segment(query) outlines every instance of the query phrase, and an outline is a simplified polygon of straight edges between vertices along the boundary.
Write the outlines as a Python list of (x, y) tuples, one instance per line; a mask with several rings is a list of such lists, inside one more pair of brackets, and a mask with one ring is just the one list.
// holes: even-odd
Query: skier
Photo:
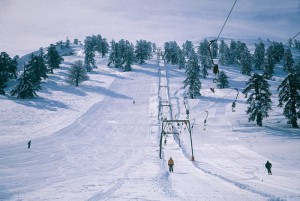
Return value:
[(31, 146), (31, 139), (28, 143), (28, 150)]
[(167, 141), (166, 137), (165, 136), (164, 145), (166, 145)]
[(170, 159), (168, 161), (169, 168), (169, 172), (173, 172), (174, 161), (173, 160), (171, 156)]
[(267, 162), (265, 165), (266, 169), (268, 170), (268, 174), (271, 175), (272, 175), (271, 168), (272, 168), (272, 164), (268, 161)]
[(133, 104), (135, 104), (135, 100), (133, 100)]

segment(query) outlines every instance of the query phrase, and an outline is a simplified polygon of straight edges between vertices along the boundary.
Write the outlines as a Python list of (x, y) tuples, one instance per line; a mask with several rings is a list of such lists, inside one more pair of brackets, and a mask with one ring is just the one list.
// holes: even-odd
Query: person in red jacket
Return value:
[(173, 160), (171, 156), (170, 159), (168, 161), (169, 168), (169, 172), (173, 172), (174, 161)]

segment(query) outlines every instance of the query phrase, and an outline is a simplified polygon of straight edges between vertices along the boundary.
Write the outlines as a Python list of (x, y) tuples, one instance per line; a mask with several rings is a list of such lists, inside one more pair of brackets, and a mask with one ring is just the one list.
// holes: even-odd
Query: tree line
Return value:
[[(183, 83), (183, 87), (187, 89), (188, 96), (193, 99), (201, 96), (201, 78), (205, 79), (208, 75), (208, 70), (214, 68), (214, 60), (218, 58), (218, 65), (225, 66), (235, 66), (239, 67), (240, 73), (250, 77), (243, 92), (247, 97), (247, 103), (249, 106), (246, 112), (249, 116), (248, 121), (256, 121), (257, 125), (262, 126), (262, 120), (268, 116), (268, 112), (271, 108), (271, 94), (268, 81), (272, 79), (276, 64), (281, 63), (284, 71), (287, 75), (279, 85), (277, 89), (279, 92), (279, 107), (283, 107), (285, 117), (287, 117), (292, 127), (298, 127), (297, 120), (300, 119), (300, 61), (295, 62), (290, 47), (299, 48), (299, 41), (294, 40), (294, 43), (290, 43), (287, 49), (282, 43), (274, 42), (270, 42), (269, 46), (266, 48), (265, 44), (261, 41), (255, 45), (255, 49), (252, 55), (246, 44), (240, 41), (231, 40), (228, 45), (223, 39), (219, 43), (215, 41), (209, 41), (205, 39), (195, 48), (192, 42), (187, 40), (181, 47), (174, 41), (169, 41), (164, 44), (164, 57), (167, 63), (177, 65), (181, 69), (185, 69), (186, 77)], [(215, 81), (218, 88), (225, 88), (229, 87), (228, 77), (224, 71), (215, 71)]]
[[(119, 42), (111, 41), (111, 47), (105, 38), (100, 35), (93, 35), (91, 36), (87, 36), (84, 41), (84, 61), (78, 60), (72, 63), (67, 75), (66, 82), (72, 85), (78, 86), (82, 82), (89, 79), (87, 73), (97, 67), (95, 57), (97, 53), (103, 57), (109, 53), (109, 57), (108, 66), (113, 66), (117, 68), (121, 68), (125, 71), (131, 71), (131, 68), (134, 62), (141, 64), (145, 63), (145, 60), (152, 58), (152, 51), (156, 51), (156, 44), (143, 40), (136, 41), (135, 46), (127, 40), (121, 39)], [(4, 89), (7, 85), (8, 81), (12, 79), (17, 79), (17, 83), (10, 92), (11, 95), (21, 99), (29, 99), (37, 96), (36, 91), (41, 90), (41, 82), (48, 78), (47, 74), (53, 74), (55, 69), (60, 68), (60, 65), (64, 60), (59, 51), (62, 50), (70, 49), (70, 41), (68, 38), (66, 42), (60, 41), (55, 44), (50, 44), (45, 54), (41, 47), (37, 55), (32, 53), (27, 63), (23, 65), (23, 72), (18, 76), (18, 56), (12, 58), (5, 52), (0, 53), (0, 94), (4, 95), (5, 93)], [(74, 44), (82, 44), (78, 39), (74, 39)]]

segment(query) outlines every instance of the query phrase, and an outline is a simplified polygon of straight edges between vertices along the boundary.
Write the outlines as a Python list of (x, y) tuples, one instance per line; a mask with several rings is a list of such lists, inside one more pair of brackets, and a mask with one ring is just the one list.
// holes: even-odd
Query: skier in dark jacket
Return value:
[(28, 141), (28, 150), (31, 146), (31, 141), (32, 140)]
[(271, 175), (272, 175), (271, 168), (272, 168), (272, 164), (268, 161), (267, 162), (265, 165), (266, 169), (268, 170), (268, 174)]

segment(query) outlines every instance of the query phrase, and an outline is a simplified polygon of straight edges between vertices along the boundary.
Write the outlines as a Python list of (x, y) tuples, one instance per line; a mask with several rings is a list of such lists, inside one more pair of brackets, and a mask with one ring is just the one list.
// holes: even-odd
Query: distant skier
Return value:
[(32, 140), (28, 141), (28, 150), (31, 146), (31, 141)]
[(267, 162), (265, 165), (266, 169), (268, 170), (268, 174), (271, 175), (272, 175), (271, 168), (272, 168), (272, 164), (268, 161)]
[(133, 104), (135, 104), (135, 100), (133, 100)]
[(165, 136), (164, 145), (166, 145), (167, 141), (166, 137)]
[(171, 156), (170, 159), (168, 161), (169, 168), (169, 172), (173, 172), (174, 161), (173, 160)]

